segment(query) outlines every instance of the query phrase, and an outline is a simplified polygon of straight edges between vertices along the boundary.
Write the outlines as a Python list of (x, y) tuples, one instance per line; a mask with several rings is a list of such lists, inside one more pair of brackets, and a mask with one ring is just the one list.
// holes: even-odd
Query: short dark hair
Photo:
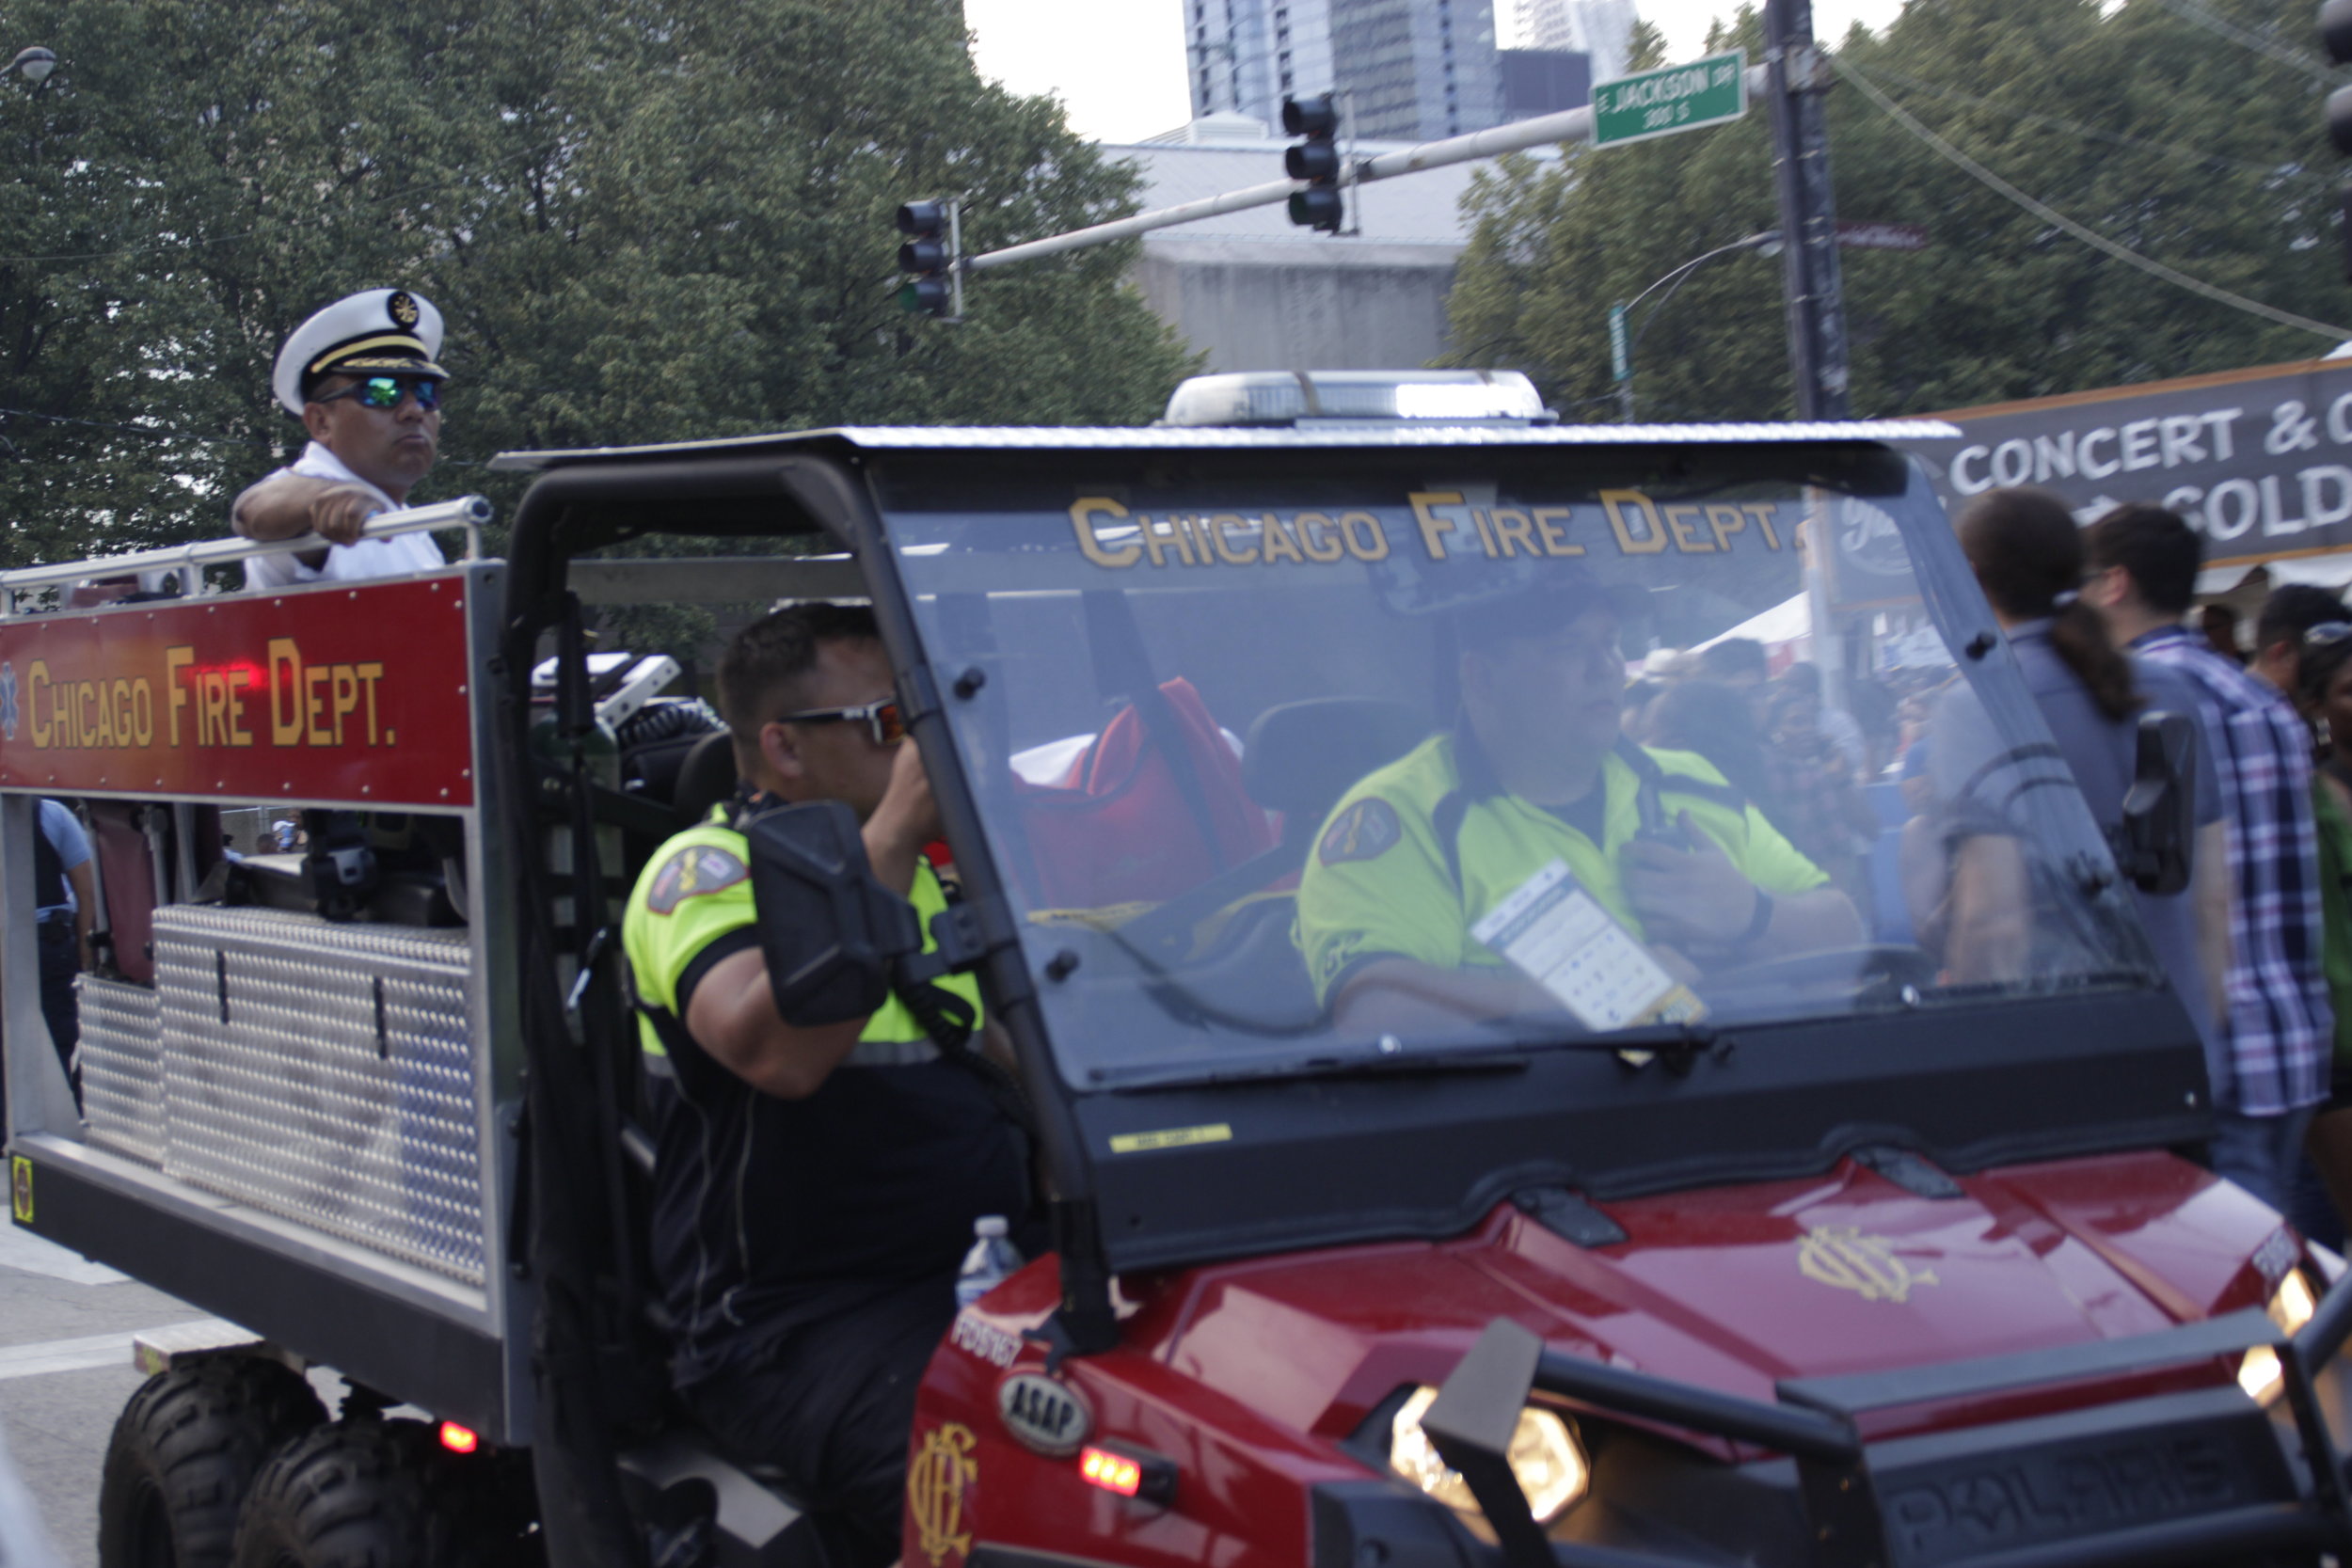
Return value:
[(2352, 618), (2342, 599), (2321, 588), (2307, 584), (2285, 584), (2274, 590), (2265, 601), (2257, 618), (2255, 650), (2260, 653), (2280, 642), (2293, 642), (2299, 648), (2303, 636), (2314, 626), (2330, 622), (2343, 622)]
[(2153, 503), (2134, 502), (2116, 507), (2095, 522), (2083, 537), (2089, 562), (2096, 572), (2120, 567), (2127, 573), (2139, 594), (2153, 610), (2168, 616), (2185, 615), (2193, 602), (2203, 552), (2201, 539), (2179, 514)]
[(814, 668), (822, 643), (880, 640), (879, 628), (870, 606), (810, 600), (780, 609), (739, 630), (723, 653), (715, 672), (721, 710), (739, 747), (756, 750), (759, 730), (789, 705), (790, 687)]
[(1721, 680), (1752, 673), (1761, 678), (1769, 674), (1769, 662), (1763, 642), (1750, 638), (1728, 638), (1711, 644), (1698, 652), (1700, 672), (1710, 677)]

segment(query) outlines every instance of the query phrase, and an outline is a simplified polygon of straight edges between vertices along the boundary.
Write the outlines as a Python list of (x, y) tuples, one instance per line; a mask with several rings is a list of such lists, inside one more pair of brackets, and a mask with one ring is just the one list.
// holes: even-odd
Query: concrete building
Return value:
[(1581, 52), (1591, 56), (1591, 82), (1607, 81), (1625, 74), (1629, 55), (1631, 33), (1637, 19), (1635, 0), (1522, 0), (1521, 23), (1527, 45), (1533, 49)]
[[(1468, 230), (1458, 207), (1477, 166), (1456, 166), (1355, 188), (1349, 195), (1359, 234), (1328, 236), (1293, 226), (1279, 203), (1144, 235), (1135, 279), (1152, 308), (1204, 355), (1208, 371), (1412, 368), (1425, 364), (1452, 346), (1444, 306)], [(1262, 123), (1222, 114), (1137, 146), (1104, 148), (1106, 157), (1135, 159), (1146, 177), (1141, 205), (1156, 209), (1280, 179), (1283, 140)], [(1361, 144), (1367, 155), (1390, 150), (1390, 144)]]

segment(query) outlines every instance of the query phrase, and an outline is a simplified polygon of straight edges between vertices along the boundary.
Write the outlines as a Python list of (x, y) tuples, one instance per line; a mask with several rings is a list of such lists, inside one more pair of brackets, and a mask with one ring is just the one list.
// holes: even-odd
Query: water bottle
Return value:
[(985, 1215), (974, 1221), (975, 1241), (963, 1259), (955, 1288), (959, 1307), (969, 1307), (1023, 1266), (1024, 1260), (1008, 1238), (1009, 1223), (1003, 1215)]

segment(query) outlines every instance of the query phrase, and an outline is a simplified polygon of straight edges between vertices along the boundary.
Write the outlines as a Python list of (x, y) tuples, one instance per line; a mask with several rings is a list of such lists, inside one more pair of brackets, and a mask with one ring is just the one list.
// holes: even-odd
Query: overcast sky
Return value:
[[(1124, 143), (1176, 127), (1187, 120), (1181, 0), (964, 0), (967, 24), (977, 37), (976, 59), (981, 72), (1024, 94), (1052, 94), (1064, 102), (1074, 130), (1090, 138)], [(1641, 14), (1665, 31), (1673, 56), (1682, 60), (1698, 55), (1711, 20), (1737, 12), (1737, 0), (1644, 0)], [(1815, 0), (1817, 37), (1835, 41), (1857, 20), (1875, 29), (1899, 10), (1901, 0)], [(1499, 15), (1513, 12), (1513, 0), (1496, 0)], [(1511, 23), (1504, 22), (1506, 42), (1512, 38)]]

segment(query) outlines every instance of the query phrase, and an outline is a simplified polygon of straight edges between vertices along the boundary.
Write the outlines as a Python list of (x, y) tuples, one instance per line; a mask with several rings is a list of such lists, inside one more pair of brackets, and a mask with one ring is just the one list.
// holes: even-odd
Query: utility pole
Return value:
[(1768, 87), (1766, 103), (1774, 147), (1774, 176), (1784, 249), (1786, 304), (1797, 418), (1804, 420), (1842, 420), (1849, 416), (1849, 367), (1836, 218), (1822, 92), (1828, 75), (1814, 44), (1811, 0), (1765, 0), (1764, 21)]

